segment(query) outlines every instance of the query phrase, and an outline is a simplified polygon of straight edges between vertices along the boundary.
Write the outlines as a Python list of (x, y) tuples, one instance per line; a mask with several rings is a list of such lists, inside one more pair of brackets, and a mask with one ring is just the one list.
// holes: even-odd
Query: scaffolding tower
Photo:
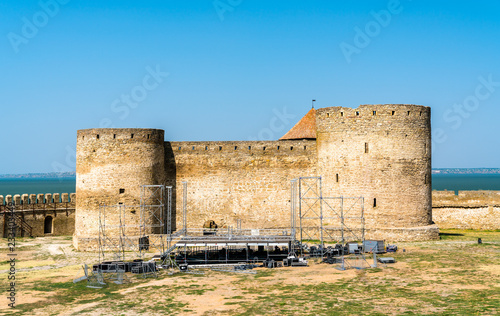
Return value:
[[(131, 259), (139, 259), (144, 260), (147, 253), (153, 251), (157, 253), (164, 253), (165, 249), (170, 247), (172, 226), (172, 204), (171, 200), (172, 196), (172, 187), (161, 185), (142, 185), (140, 188), (140, 205), (101, 205), (99, 209), (99, 234), (98, 238), (99, 256), (99, 265), (106, 261), (123, 262), (127, 260), (127, 256)], [(144, 274), (149, 272), (143, 269)]]
[[(327, 197), (323, 196), (321, 177), (302, 177), (291, 180), (291, 220), (292, 234), (295, 236), (297, 229), (297, 219), (299, 224), (298, 230), (300, 246), (306, 240), (319, 240), (321, 255), (323, 257), (325, 250), (325, 242), (327, 241), (340, 243), (343, 247), (349, 242), (363, 242), (365, 238), (364, 199), (362, 196), (356, 197)], [(302, 255), (302, 245), (300, 249)]]

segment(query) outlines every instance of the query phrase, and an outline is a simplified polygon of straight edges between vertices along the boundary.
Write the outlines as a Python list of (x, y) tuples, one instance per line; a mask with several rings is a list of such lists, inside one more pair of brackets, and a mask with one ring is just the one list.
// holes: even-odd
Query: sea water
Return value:
[(432, 190), (447, 190), (451, 191), (468, 190), (500, 190), (500, 174), (432, 174)]
[(75, 193), (76, 189), (76, 177), (55, 178), (4, 178), (0, 179), (0, 195), (7, 196), (5, 195), (26, 194), (69, 193)]

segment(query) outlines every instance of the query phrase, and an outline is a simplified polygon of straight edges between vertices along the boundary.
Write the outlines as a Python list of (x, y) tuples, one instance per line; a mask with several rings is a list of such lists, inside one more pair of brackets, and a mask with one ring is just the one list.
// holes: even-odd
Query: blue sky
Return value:
[[(261, 1), (257, 0), (157, 1), (84, 1), (70, 0), (14, 1), (9, 0), (0, 2), (0, 85), (2, 90), (0, 174), (73, 170), (76, 130), (103, 126), (160, 128), (166, 130), (166, 140), (225, 140), (278, 139), (310, 109), (312, 99), (317, 99), (316, 107), (341, 106), (356, 107), (360, 104), (407, 103), (431, 106), (434, 136), (433, 167), (500, 167), (499, 117), (500, 85), (500, 4), (496, 1)], [(273, 119), (279, 119), (280, 124), (270, 124)]]

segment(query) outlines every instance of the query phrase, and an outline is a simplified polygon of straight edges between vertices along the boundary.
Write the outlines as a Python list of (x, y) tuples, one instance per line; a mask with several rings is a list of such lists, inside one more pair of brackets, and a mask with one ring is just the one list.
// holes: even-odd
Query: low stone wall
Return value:
[(15, 221), (18, 226), (16, 232), (16, 236), (20, 237), (61, 236), (66, 236), (73, 235), (75, 228), (75, 208), (76, 194), (58, 193), (52, 194), (29, 194), (0, 196), (0, 236), (7, 237), (9, 223), (12, 215), (9, 210), (8, 204), (12, 203), (15, 209)]
[(448, 229), (452, 228), (461, 229), (494, 230), (500, 229), (500, 191), (460, 191), (456, 195), (454, 191), (433, 191), (433, 220), (441, 229)]

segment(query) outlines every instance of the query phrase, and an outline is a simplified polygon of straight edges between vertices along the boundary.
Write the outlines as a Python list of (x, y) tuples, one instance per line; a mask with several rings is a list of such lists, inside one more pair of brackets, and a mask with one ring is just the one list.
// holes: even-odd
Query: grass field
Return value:
[[(0, 313), (16, 315), (134, 315), (138, 314), (159, 315), (390, 315), (498, 315), (500, 311), (500, 231), (479, 231), (441, 230), (441, 241), (398, 243), (399, 251), (392, 255), (398, 263), (371, 269), (339, 271), (330, 265), (310, 261), (310, 267), (270, 269), (259, 268), (256, 275), (244, 275), (210, 271), (203, 275), (177, 274), (170, 276), (163, 272), (158, 279), (141, 279), (133, 277), (131, 283), (123, 285), (110, 284), (102, 289), (91, 289), (86, 287), (86, 282), (72, 283), (73, 279), (84, 274), (80, 264), (95, 262), (96, 254), (75, 252), (71, 245), (71, 239), (67, 237), (26, 238), (18, 240), (17, 250), (18, 258), (16, 279), (17, 309), (8, 309), (6, 295), (2, 295)], [(7, 257), (6, 240), (2, 239), (1, 250), (2, 287), (7, 288)], [(483, 241), (482, 245), (477, 243), (479, 236)]]

